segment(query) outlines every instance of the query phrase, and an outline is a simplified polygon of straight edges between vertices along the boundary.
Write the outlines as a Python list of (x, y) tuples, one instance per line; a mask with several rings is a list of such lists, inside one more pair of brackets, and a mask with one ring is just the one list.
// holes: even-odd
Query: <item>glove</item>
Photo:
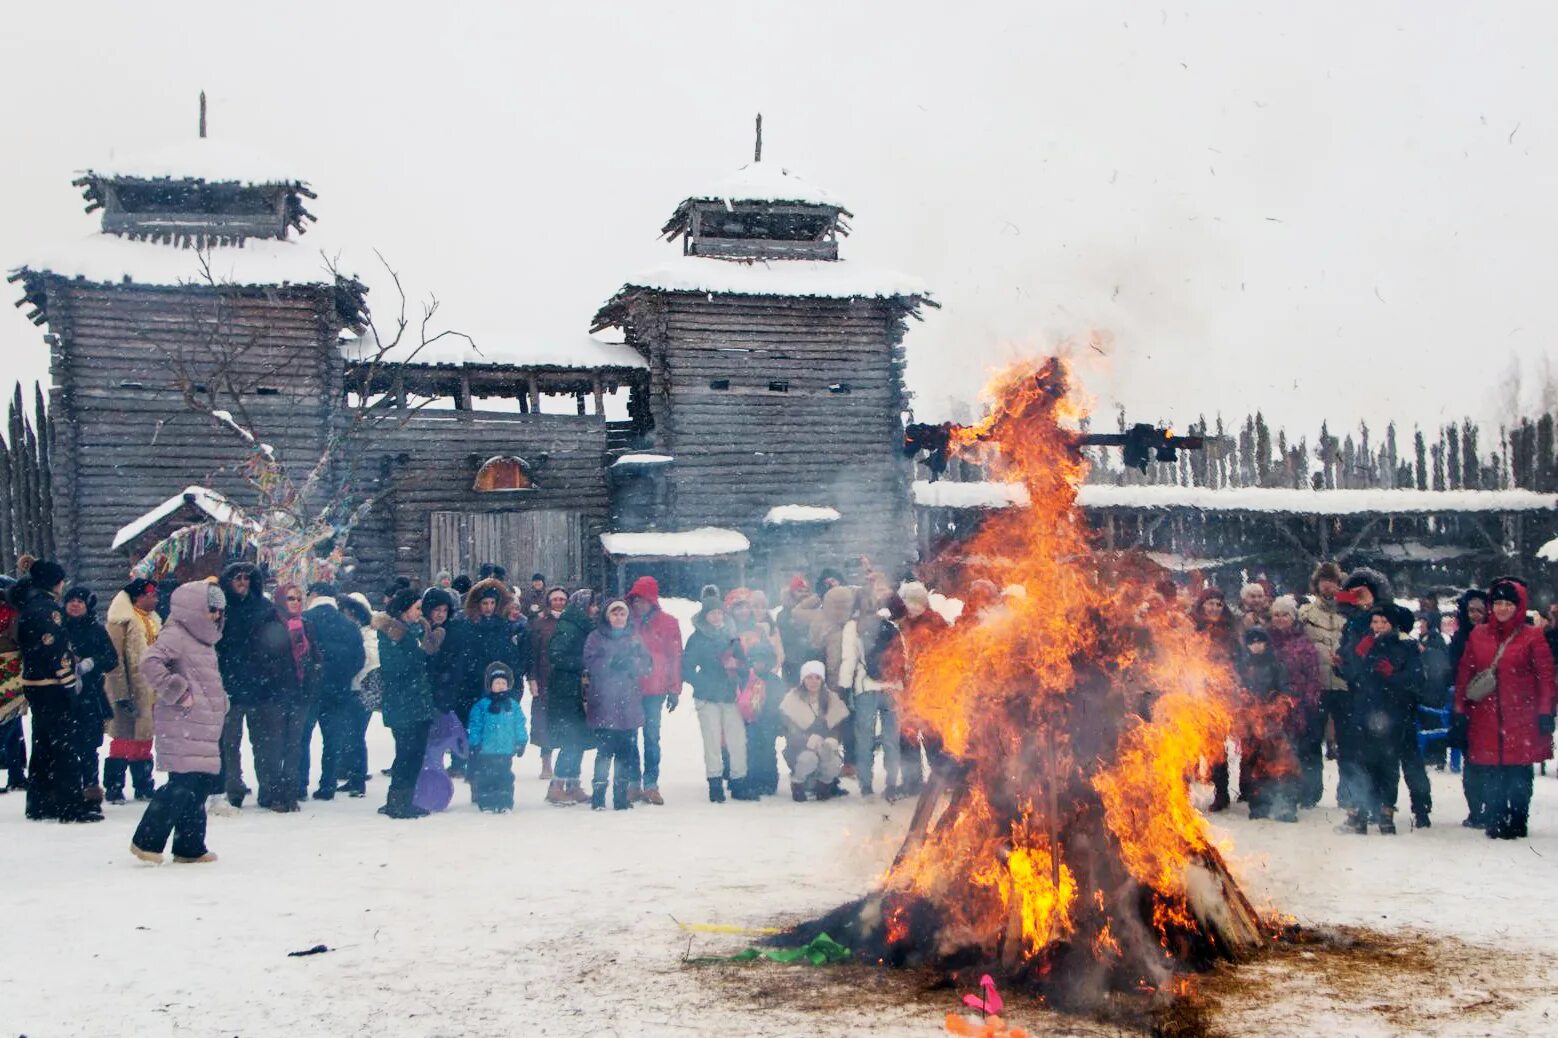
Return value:
[(1555, 733), (1555, 716), (1550, 714), (1538, 716), (1538, 727), (1541, 734), (1552, 737)]
[(114, 706), (130, 718), (138, 717), (139, 710), (133, 700), (126, 699), (115, 701)]
[(1386, 659), (1381, 659), (1375, 663), (1373, 669), (1375, 673), (1385, 677), (1391, 676), (1394, 672), (1394, 668), (1390, 661)]
[(75, 671), (78, 676), (83, 676), (91, 673), (95, 668), (95, 661), (89, 657), (79, 661), (76, 666)]
[(680, 695), (676, 693), (668, 694), (667, 703), (667, 712), (674, 712), (679, 704)]
[(523, 757), (527, 748), (527, 743), (519, 743), (515, 751), (515, 758)]
[(1463, 714), (1453, 714), (1451, 721), (1447, 743), (1450, 748), (1464, 751), (1467, 747), (1468, 741), (1468, 728), (1469, 724), (1467, 716)]

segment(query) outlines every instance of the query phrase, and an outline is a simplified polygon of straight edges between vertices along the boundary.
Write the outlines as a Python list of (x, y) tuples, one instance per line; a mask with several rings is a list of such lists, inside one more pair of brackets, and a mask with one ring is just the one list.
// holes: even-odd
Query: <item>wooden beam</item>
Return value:
[(594, 409), (594, 414), (598, 416), (604, 416), (604, 411), (603, 386), (600, 378), (598, 375), (592, 378), (592, 390)]

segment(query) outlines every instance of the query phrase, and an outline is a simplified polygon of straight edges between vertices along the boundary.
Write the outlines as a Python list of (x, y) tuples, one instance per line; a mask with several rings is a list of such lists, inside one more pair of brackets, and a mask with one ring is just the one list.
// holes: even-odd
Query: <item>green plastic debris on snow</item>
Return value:
[(801, 948), (787, 949), (761, 949), (750, 947), (737, 954), (726, 957), (704, 957), (688, 960), (695, 965), (751, 962), (764, 959), (783, 964), (792, 964), (802, 962), (815, 966), (836, 964), (848, 961), (852, 953), (848, 949), (823, 932)]

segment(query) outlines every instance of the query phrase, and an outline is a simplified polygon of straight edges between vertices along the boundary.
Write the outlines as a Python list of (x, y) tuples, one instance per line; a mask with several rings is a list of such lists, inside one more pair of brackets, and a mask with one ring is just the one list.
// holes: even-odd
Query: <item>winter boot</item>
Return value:
[(569, 780), (567, 784), (567, 792), (571, 799), (576, 803), (587, 803), (591, 801), (591, 794), (585, 792), (582, 788), (581, 780)]
[(604, 810), (606, 806), (607, 783), (603, 782), (594, 782), (592, 789), (593, 791), (590, 800), (592, 810)]
[(197, 857), (183, 857), (176, 855), (172, 858), (175, 863), (211, 863), (217, 861), (219, 857), (213, 852), (207, 851)]
[(756, 801), (760, 799), (758, 792), (748, 778), (743, 777), (739, 779), (733, 779), (729, 782), (730, 798), (737, 801)]
[(791, 782), (791, 792), (792, 798), (795, 802), (804, 803), (807, 799), (805, 785), (799, 782)]
[(128, 769), (128, 762), (121, 759), (109, 758), (103, 764), (103, 779), (106, 801), (115, 804), (122, 804), (126, 803), (124, 792)]
[(724, 803), (726, 799), (723, 780), (717, 777), (708, 779), (709, 797), (711, 803)]
[(1507, 825), (1508, 839), (1524, 839), (1528, 837), (1528, 812), (1516, 810), (1510, 813)]
[(1378, 832), (1382, 835), (1393, 835), (1397, 834), (1397, 830), (1394, 820), (1394, 810), (1389, 808), (1384, 808), (1380, 811), (1377, 823)]
[(642, 801), (651, 805), (664, 806), (664, 800), (657, 788), (651, 788), (643, 791), (642, 796)]
[(1344, 821), (1336, 827), (1335, 831), (1344, 834), (1366, 834), (1368, 829), (1367, 819), (1362, 812), (1355, 809), (1349, 810)]
[(163, 857), (161, 853), (146, 850), (133, 843), (130, 846), (130, 850), (133, 856), (140, 860), (151, 864), (155, 864), (159, 865), (163, 863)]
[(541, 755), (541, 765), (540, 779), (545, 780), (552, 780), (554, 777), (551, 751), (543, 751)]
[(1420, 808), (1413, 811), (1413, 827), (1416, 829), (1425, 829), (1431, 827), (1431, 820), (1428, 810)]
[(566, 782), (554, 779), (550, 784), (545, 797), (545, 802), (552, 805), (561, 807), (574, 806), (575, 802), (566, 790)]
[(835, 780), (826, 787), (829, 799), (844, 797), (848, 795), (848, 790), (842, 787), (839, 780)]
[[(612, 790), (612, 810), (619, 811), (632, 809), (635, 798), (635, 787), (631, 787), (624, 784), (614, 784)], [(641, 794), (637, 794), (637, 798), (641, 798)]]
[(637, 784), (631, 784), (626, 787), (625, 794), (630, 803), (637, 803), (643, 799), (643, 793), (641, 787)]
[(130, 761), (128, 767), (133, 785), (135, 801), (148, 801), (152, 799), (156, 786), (154, 778), (153, 761)]
[(1230, 801), (1227, 788), (1224, 785), (1215, 789), (1213, 799), (1209, 807), (1210, 813), (1219, 813), (1227, 810), (1230, 806)]

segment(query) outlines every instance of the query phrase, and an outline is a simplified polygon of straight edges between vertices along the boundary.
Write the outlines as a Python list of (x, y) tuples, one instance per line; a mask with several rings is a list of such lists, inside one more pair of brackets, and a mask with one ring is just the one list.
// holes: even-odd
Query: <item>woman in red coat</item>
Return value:
[[(1525, 622), (1527, 595), (1525, 587), (1516, 581), (1500, 579), (1490, 588), (1491, 617), (1470, 634), (1457, 671), (1454, 703), (1457, 728), (1464, 728), (1468, 766), (1482, 769), (1486, 786), (1486, 832), (1495, 839), (1525, 838), (1533, 784), (1532, 765), (1553, 756), (1554, 711), (1558, 697), (1552, 655), (1542, 634)], [(1475, 703), (1467, 699), (1467, 686), (1474, 676), (1490, 668), (1502, 644), (1505, 648), (1496, 670), (1497, 690)]]

